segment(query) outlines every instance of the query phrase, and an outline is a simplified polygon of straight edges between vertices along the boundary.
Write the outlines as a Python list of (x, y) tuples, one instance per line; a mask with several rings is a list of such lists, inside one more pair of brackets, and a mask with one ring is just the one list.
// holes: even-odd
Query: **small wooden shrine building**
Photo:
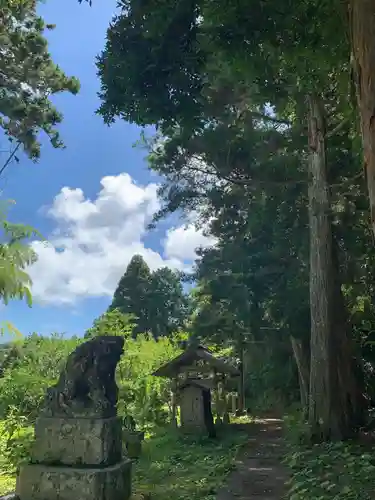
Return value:
[(166, 377), (172, 379), (172, 389), (171, 402), (173, 423), (177, 426), (177, 406), (180, 406), (180, 415), (181, 429), (188, 432), (208, 432), (210, 436), (215, 434), (215, 430), (212, 413), (211, 402), (213, 390), (216, 396), (216, 404), (217, 422), (229, 422), (229, 417), (227, 409), (225, 389), (227, 377), (236, 377), (240, 375), (239, 370), (225, 360), (215, 357), (208, 349), (201, 345), (189, 345), (184, 352), (154, 372), (153, 376)]

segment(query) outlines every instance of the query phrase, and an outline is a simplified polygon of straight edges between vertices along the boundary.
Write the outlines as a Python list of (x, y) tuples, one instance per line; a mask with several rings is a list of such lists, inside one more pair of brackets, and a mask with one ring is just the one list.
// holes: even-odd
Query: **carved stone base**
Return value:
[(42, 417), (37, 419), (35, 427), (35, 442), (31, 454), (32, 463), (52, 465), (94, 466), (101, 465), (112, 465), (121, 461), (122, 455), (122, 435), (121, 420), (117, 417), (105, 419), (73, 418), (50, 418)]
[(20, 500), (128, 500), (131, 495), (131, 462), (128, 458), (118, 464), (108, 467), (94, 469), (90, 468), (65, 467), (30, 464), (21, 467), (17, 481), (16, 493)]

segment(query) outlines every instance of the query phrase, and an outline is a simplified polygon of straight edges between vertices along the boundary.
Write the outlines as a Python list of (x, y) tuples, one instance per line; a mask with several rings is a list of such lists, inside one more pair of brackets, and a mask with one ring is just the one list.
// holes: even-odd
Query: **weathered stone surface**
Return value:
[(116, 415), (116, 407), (118, 396), (118, 390), (115, 378), (115, 372), (117, 364), (123, 352), (124, 338), (116, 336), (99, 336), (79, 345), (69, 356), (65, 366), (56, 385), (48, 389), (42, 413), (46, 416), (55, 417), (110, 417)]
[(131, 461), (127, 459), (111, 467), (94, 469), (90, 468), (58, 467), (33, 464), (22, 466), (19, 473), (16, 493), (21, 500), (128, 500), (131, 495)]
[(18, 498), (16, 494), (15, 493), (11, 493), (3, 496), (0, 496), (0, 500), (18, 500)]
[(35, 431), (35, 441), (31, 455), (32, 463), (43, 463), (49, 465), (86, 465), (90, 466), (103, 465), (113, 465), (121, 460), (122, 452), (122, 435), (121, 418), (115, 417), (106, 419), (70, 418), (52, 418), (41, 417), (36, 420)]
[(35, 426), (35, 440), (31, 456), (31, 463), (21, 466), (17, 479), (16, 494), (19, 500), (129, 500), (131, 493), (131, 460), (127, 457), (122, 459), (122, 420), (116, 417), (118, 391), (115, 379), (115, 369), (123, 350), (124, 339), (112, 335), (95, 338), (80, 345), (69, 357), (57, 384), (48, 390), (43, 411)]

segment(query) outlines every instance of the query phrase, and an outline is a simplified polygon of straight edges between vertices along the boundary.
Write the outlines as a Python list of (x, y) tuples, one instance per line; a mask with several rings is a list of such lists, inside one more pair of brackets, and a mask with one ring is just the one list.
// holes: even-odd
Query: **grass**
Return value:
[(239, 431), (234, 431), (229, 428), (223, 428), (222, 435), (216, 439), (185, 437), (175, 431), (161, 431), (144, 442), (142, 456), (134, 468), (134, 477), (133, 490), (139, 493), (150, 493), (153, 500), (207, 500), (211, 500), (215, 498), (217, 490), (224, 481), (227, 475), (233, 468), (235, 458), (239, 448), (245, 441), (246, 435)]

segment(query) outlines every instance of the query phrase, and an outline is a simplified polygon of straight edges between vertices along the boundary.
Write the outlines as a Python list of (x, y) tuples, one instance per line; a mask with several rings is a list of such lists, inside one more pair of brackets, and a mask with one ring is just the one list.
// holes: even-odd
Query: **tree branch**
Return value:
[(21, 145), (21, 142), (19, 141), (16, 146), (7, 159), (3, 165), (0, 170), (0, 176), (1, 176), (12, 160), (17, 152)]
[(325, 137), (328, 138), (329, 138), (335, 135), (348, 123), (348, 119), (347, 118), (342, 121), (335, 127), (329, 132), (327, 132)]
[[(253, 111), (249, 111), (249, 114), (253, 117), (262, 120), (281, 125), (290, 126), (294, 125), (289, 120), (273, 117), (269, 115), (266, 115), (262, 113)], [(243, 111), (240, 116), (244, 113), (246, 112), (244, 111)]]

